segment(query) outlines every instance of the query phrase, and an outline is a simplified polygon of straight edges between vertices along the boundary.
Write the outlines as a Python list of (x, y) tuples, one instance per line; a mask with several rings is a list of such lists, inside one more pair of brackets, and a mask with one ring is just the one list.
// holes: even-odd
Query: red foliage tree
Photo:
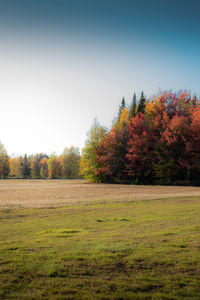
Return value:
[(128, 179), (126, 167), (128, 161), (126, 155), (128, 151), (128, 128), (126, 122), (121, 122), (123, 123), (117, 125), (117, 126), (113, 127), (107, 135), (100, 148), (98, 152), (98, 159), (102, 166), (99, 170), (100, 173), (103, 174), (106, 181), (115, 182), (119, 183), (126, 182)]
[(128, 143), (130, 147), (127, 156), (128, 161), (127, 168), (129, 170), (128, 174), (133, 177), (133, 181), (137, 183), (140, 182), (146, 183), (147, 182), (152, 182), (154, 177), (153, 170), (153, 164), (156, 158), (154, 148), (156, 140), (159, 138), (159, 132), (157, 129), (158, 124), (152, 124), (148, 123), (145, 119), (143, 114), (139, 114), (134, 118), (131, 119), (128, 125), (129, 131), (129, 141)]

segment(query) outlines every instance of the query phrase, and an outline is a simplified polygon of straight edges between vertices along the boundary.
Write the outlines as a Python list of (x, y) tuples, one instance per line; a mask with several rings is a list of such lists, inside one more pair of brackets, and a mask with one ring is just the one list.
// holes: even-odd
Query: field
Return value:
[(177, 187), (89, 184), (81, 180), (1, 180), (0, 185), (0, 299), (130, 299), (200, 299), (200, 188), (194, 187)]

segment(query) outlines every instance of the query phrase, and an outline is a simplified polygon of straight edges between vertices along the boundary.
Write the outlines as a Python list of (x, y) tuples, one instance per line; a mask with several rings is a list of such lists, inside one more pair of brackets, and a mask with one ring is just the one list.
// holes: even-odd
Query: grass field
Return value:
[(1, 180), (0, 185), (0, 299), (184, 299), (200, 299), (200, 188), (192, 187), (161, 187), (91, 184), (82, 181), (64, 180)]

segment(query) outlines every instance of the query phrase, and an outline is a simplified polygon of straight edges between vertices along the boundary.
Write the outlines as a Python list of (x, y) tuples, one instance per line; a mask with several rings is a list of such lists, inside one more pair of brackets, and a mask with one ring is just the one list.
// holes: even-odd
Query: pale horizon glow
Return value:
[[(95, 118), (103, 125), (109, 127), (118, 110), (123, 96), (129, 104), (135, 91), (139, 99), (142, 89), (147, 97), (157, 93), (159, 89), (179, 91), (181, 89), (189, 89), (193, 93), (200, 94), (199, 82), (200, 72), (199, 49), (200, 50), (198, 23), (194, 25), (192, 20), (186, 20), (186, 30), (182, 31), (182, 25), (172, 24), (173, 28), (167, 26), (168, 19), (163, 23), (152, 18), (151, 27), (132, 20), (125, 8), (122, 12), (122, 21), (119, 17), (117, 7), (113, 14), (113, 19), (109, 21), (109, 10), (95, 10), (90, 1), (92, 9), (85, 8), (83, 15), (76, 15), (72, 8), (70, 17), (65, 19), (60, 10), (56, 11), (56, 18), (49, 21), (47, 12), (41, 8), (40, 15), (34, 14), (27, 4), (26, 11), (22, 9), (25, 2), (20, 0), (21, 8), (20, 12), (25, 19), (25, 11), (31, 12), (31, 20), (21, 19), (17, 12), (13, 23), (4, 19), (0, 32), (0, 83), (1, 122), (0, 139), (10, 155), (14, 153), (21, 155), (42, 152), (50, 155), (54, 151), (60, 155), (65, 147), (73, 146), (82, 148), (87, 137), (87, 133)], [(49, 10), (49, 17), (54, 12), (56, 4), (50, 1), (52, 6)], [(98, 19), (94, 23), (94, 16)], [(39, 7), (41, 2), (36, 1)], [(135, 2), (126, 1), (130, 4)]]

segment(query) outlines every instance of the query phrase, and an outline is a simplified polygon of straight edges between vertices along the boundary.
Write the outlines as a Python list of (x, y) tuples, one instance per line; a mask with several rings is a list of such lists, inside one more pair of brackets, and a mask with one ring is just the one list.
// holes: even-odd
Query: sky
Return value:
[(139, 99), (142, 89), (147, 97), (161, 90), (172, 90), (188, 89), (193, 93), (200, 95), (200, 20), (199, 15), (200, 1), (196, 0), (187, 1), (183, 0), (79, 0), (0, 0), (0, 108), (1, 116), (0, 139), (11, 156), (13, 153), (22, 155), (41, 152), (51, 154), (54, 150), (58, 155), (66, 148), (72, 145), (82, 148), (87, 137), (87, 133), (96, 117), (102, 125), (109, 127), (113, 119), (117, 114), (123, 96), (129, 104), (135, 91)]

